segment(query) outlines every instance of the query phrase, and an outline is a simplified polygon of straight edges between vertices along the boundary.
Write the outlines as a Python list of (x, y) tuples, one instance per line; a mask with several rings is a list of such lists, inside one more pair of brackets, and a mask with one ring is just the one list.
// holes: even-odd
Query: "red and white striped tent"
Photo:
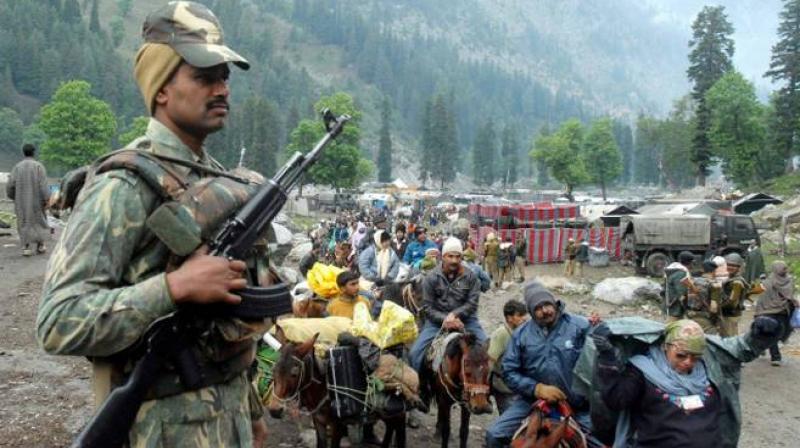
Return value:
[(548, 202), (539, 203), (514, 205), (470, 204), (468, 210), (470, 216), (486, 219), (496, 219), (506, 216), (513, 216), (519, 225), (531, 224), (537, 222), (542, 222), (574, 219), (580, 216), (578, 204), (555, 204)]
[(514, 242), (519, 238), (525, 238), (527, 242), (527, 260), (532, 263), (550, 263), (563, 261), (565, 248), (570, 237), (580, 242), (588, 231), (588, 240), (591, 247), (602, 247), (607, 249), (611, 258), (618, 259), (621, 255), (621, 240), (619, 227), (583, 229), (563, 228), (535, 229), (530, 228), (504, 229), (498, 230), (488, 226), (471, 229), (470, 239), (475, 242), (479, 252), (482, 252), (482, 246), (485, 239), (490, 233), (495, 233), (501, 239), (508, 237)]

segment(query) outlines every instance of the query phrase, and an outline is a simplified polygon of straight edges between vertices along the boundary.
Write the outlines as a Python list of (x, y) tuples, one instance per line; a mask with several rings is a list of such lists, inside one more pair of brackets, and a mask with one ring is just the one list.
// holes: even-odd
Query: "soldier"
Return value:
[(484, 268), (489, 274), (493, 281), (495, 286), (499, 288), (501, 279), (498, 267), (498, 261), (500, 246), (498, 239), (494, 232), (487, 235), (483, 248), (484, 260), (483, 259)]
[(695, 257), (691, 252), (684, 251), (678, 254), (678, 262), (674, 262), (665, 268), (666, 279), (665, 286), (665, 311), (668, 321), (676, 321), (684, 318), (686, 311), (686, 300), (689, 290), (693, 288), (693, 284), (690, 269), (694, 261)]
[(569, 238), (564, 254), (565, 258), (565, 275), (569, 277), (573, 276), (575, 268), (577, 253), (578, 248), (573, 238)]
[[(234, 292), (246, 286), (245, 271), (262, 272), (264, 257), (250, 260), (252, 271), (244, 261), (211, 256), (202, 248), (168, 271), (170, 260), (176, 260), (171, 248), (147, 224), (147, 219), (163, 200), (153, 186), (128, 168), (92, 173), (91, 168), (68, 223), (49, 263), (37, 320), (37, 336), (44, 350), (53, 354), (87, 356), (93, 362), (96, 398), (98, 402), (128, 374), (137, 360), (129, 348), (139, 341), (150, 324), (184, 304), (237, 303), (241, 300)], [(221, 166), (208, 156), (203, 145), (208, 135), (223, 128), (228, 114), (229, 62), (246, 71), (250, 63), (224, 44), (218, 19), (204, 5), (180, 0), (166, 4), (146, 17), (143, 29), (144, 43), (136, 55), (134, 75), (151, 116), (145, 135), (127, 147), (148, 153), (189, 186), (220, 171)], [(266, 328), (265, 322), (246, 323), (235, 318), (211, 318), (207, 330), (198, 337), (194, 352), (204, 375), (199, 390), (186, 390), (171, 365), (165, 365), (153, 389), (149, 391), (128, 434), (129, 446), (262, 446), (266, 430), (261, 409), (246, 372), (254, 360), (255, 342)]]
[(747, 297), (750, 287), (740, 272), (740, 268), (744, 262), (743, 258), (737, 253), (733, 252), (724, 256), (727, 267), (729, 279), (723, 283), (723, 291), (724, 295), (721, 308), (720, 325), (720, 333), (721, 337), (737, 336), (739, 332), (738, 329), (738, 324), (744, 308), (744, 301)]
[(525, 282), (525, 269), (527, 253), (527, 240), (522, 236), (518, 236), (515, 245), (514, 272), (515, 270), (515, 280), (520, 283)]
[(719, 309), (722, 293), (722, 285), (714, 278), (714, 272), (717, 266), (712, 260), (707, 260), (703, 262), (703, 274), (699, 277), (693, 278), (693, 283), (695, 287), (695, 291), (689, 291), (687, 295), (686, 317), (698, 323), (703, 330), (705, 334), (717, 334), (717, 324)]
[(587, 239), (583, 239), (578, 247), (576, 251), (575, 264), (575, 271), (579, 277), (583, 278), (584, 266), (589, 262), (589, 243)]

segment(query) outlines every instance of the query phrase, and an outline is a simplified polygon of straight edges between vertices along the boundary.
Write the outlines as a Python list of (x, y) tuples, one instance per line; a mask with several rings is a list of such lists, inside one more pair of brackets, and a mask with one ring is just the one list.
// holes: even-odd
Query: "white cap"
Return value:
[(442, 253), (445, 254), (450, 253), (454, 253), (463, 254), (463, 247), (461, 242), (458, 238), (450, 237), (444, 242), (443, 247)]

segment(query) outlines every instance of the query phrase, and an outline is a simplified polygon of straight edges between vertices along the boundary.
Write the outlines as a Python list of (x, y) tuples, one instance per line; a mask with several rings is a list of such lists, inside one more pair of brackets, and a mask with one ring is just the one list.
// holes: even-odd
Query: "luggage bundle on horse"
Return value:
[[(269, 365), (273, 381), (268, 407), (272, 416), (279, 419), (285, 405), (297, 401), (301, 410), (305, 410), (312, 416), (317, 434), (317, 446), (324, 447), (328, 444), (329, 427), (332, 446), (338, 446), (342, 437), (347, 434), (352, 446), (360, 445), (362, 425), (380, 419), (387, 425), (383, 446), (388, 447), (393, 439), (399, 447), (405, 447), (405, 413), (409, 405), (404, 390), (415, 397), (417, 392), (418, 379), (415, 372), (399, 360), (402, 356), (402, 345), (381, 349), (365, 338), (356, 337), (348, 332), (339, 333), (337, 344), (315, 354), (314, 346), (318, 339), (318, 333), (302, 343), (286, 340), (284, 331), (279, 327), (276, 336), (282, 344), (277, 362)], [(387, 352), (397, 352), (397, 356), (386, 355)]]
[(334, 415), (339, 419), (358, 417), (365, 413), (366, 409), (367, 383), (367, 378), (362, 361), (356, 348), (352, 346), (339, 346), (328, 349), (328, 375), (327, 375), (329, 394)]

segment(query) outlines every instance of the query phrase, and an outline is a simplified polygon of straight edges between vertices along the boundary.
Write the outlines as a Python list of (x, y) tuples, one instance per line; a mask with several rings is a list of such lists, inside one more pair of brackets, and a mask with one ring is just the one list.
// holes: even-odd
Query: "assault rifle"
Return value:
[[(74, 442), (72, 448), (109, 448), (122, 447), (128, 441), (128, 434), (142, 404), (167, 363), (174, 365), (185, 391), (196, 390), (206, 385), (205, 376), (194, 355), (192, 341), (202, 330), (197, 323), (210, 316), (226, 316), (247, 319), (260, 319), (291, 313), (291, 298), (287, 286), (283, 283), (266, 287), (250, 286), (236, 292), (243, 300), (237, 305), (222, 304), (182, 306), (176, 311), (153, 322), (145, 334), (139, 348), (142, 356), (124, 384), (114, 389)], [(320, 158), (325, 147), (340, 134), (350, 117), (346, 115), (336, 117), (327, 109), (322, 112), (327, 133), (308, 154), (295, 153), (273, 178), (266, 182), (246, 204), (224, 223), (214, 238), (209, 242), (210, 254), (231, 259), (244, 259), (255, 243), (264, 233), (287, 200), (288, 194), (300, 178)]]

